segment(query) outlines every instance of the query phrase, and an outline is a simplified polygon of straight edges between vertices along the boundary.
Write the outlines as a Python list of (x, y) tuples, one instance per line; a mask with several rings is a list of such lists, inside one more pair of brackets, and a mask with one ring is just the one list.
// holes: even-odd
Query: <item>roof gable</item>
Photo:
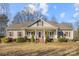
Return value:
[(43, 28), (44, 29), (48, 29), (46, 28), (51, 29), (56, 29), (56, 27), (47, 22), (42, 19), (39, 19), (37, 20), (28, 26), (29, 28), (42, 29)]

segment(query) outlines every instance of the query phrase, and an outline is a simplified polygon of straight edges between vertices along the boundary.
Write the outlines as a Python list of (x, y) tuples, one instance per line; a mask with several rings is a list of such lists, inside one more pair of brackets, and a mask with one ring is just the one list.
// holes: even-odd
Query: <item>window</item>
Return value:
[(29, 36), (33, 34), (33, 32), (27, 32), (28, 37)]
[(49, 32), (49, 35), (52, 36), (53, 36), (54, 32)]
[(21, 37), (22, 36), (22, 32), (18, 32), (18, 36)]
[(13, 32), (9, 32), (9, 36), (13, 36)]
[(30, 35), (30, 32), (27, 32), (27, 35)]
[(43, 20), (42, 22), (42, 27), (43, 25)]
[(65, 36), (68, 36), (68, 32), (65, 32)]
[(43, 26), (43, 21), (39, 21), (41, 22), (37, 22), (37, 26)]

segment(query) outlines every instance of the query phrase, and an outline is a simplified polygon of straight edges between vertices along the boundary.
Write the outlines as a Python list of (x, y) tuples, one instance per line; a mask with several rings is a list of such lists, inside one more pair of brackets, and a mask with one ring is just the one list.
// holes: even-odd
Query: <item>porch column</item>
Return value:
[(44, 38), (44, 44), (46, 39), (45, 33), (45, 29), (43, 34), (44, 36), (43, 40)]
[(26, 31), (24, 29), (24, 38), (26, 35)]
[(56, 29), (56, 40), (58, 36), (58, 29)]
[(36, 43), (36, 28), (35, 30), (35, 36), (34, 34), (35, 41)]

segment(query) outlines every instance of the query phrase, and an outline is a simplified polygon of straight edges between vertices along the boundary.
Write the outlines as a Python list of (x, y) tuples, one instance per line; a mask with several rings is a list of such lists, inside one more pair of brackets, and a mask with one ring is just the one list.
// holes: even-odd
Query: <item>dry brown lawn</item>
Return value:
[(68, 54), (68, 56), (72, 55), (75, 56), (79, 55), (79, 42), (68, 42), (60, 43), (62, 42), (57, 42), (45, 43), (47, 44), (43, 43), (34, 43), (28, 42), (22, 43), (18, 43), (12, 42), (14, 43), (5, 43), (7, 44), (3, 43), (0, 43), (0, 56), (8, 56), (6, 55), (11, 56), (67, 56)]

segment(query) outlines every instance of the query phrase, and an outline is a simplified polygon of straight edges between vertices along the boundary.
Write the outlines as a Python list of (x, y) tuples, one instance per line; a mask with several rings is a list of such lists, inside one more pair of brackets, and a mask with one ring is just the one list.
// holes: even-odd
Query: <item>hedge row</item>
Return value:
[[(25, 41), (30, 42), (35, 42), (34, 35), (33, 35), (31, 39), (29, 39), (26, 37), (22, 38), (18, 38), (14, 39), (5, 37), (1, 39), (2, 44), (3, 43), (6, 43), (14, 41), (18, 43), (23, 42), (27, 42)], [(69, 40), (64, 37), (59, 37), (58, 40), (60, 42), (67, 42)], [(52, 39), (49, 39), (47, 35), (46, 37), (46, 42), (51, 42)]]
[(31, 39), (29, 39), (25, 36), (24, 38), (18, 38), (14, 39), (5, 37), (1, 38), (1, 42), (4, 43), (8, 43), (14, 41), (18, 43), (23, 42), (27, 42), (25, 41), (31, 42), (35, 42), (34, 35), (33, 35)]
[(14, 39), (5, 37), (1, 39), (1, 42), (4, 43), (12, 42), (12, 40)]

